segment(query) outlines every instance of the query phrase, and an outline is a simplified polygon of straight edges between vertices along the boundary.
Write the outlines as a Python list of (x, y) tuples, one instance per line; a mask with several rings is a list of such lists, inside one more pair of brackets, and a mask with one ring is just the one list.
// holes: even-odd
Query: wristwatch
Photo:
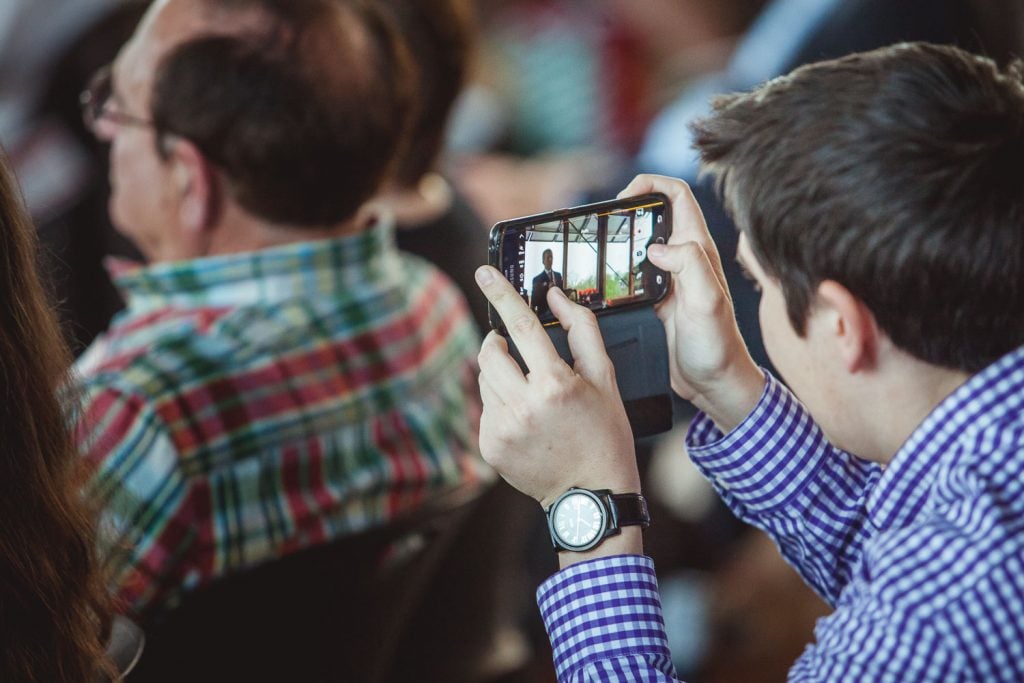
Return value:
[(623, 526), (638, 525), (645, 529), (651, 524), (646, 499), (639, 493), (614, 494), (609, 490), (591, 490), (574, 487), (559, 496), (546, 511), (549, 529), (554, 549), (580, 552), (592, 549), (609, 536), (619, 534)]

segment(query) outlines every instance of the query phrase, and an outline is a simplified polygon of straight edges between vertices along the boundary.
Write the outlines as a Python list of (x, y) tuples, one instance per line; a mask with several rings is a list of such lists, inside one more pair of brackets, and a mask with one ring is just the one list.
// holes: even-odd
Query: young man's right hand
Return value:
[(681, 396), (709, 415), (720, 429), (727, 432), (740, 423), (757, 404), (764, 387), (764, 376), (752, 359), (738, 330), (728, 288), (717, 249), (709, 233), (701, 211), (688, 185), (681, 180), (655, 175), (638, 175), (618, 196), (623, 197), (658, 192), (665, 194), (672, 203), (673, 231), (667, 245), (650, 245), (647, 255), (653, 264), (671, 273), (674, 282), (670, 294), (659, 304), (658, 313), (665, 326), (669, 351), (672, 388)]

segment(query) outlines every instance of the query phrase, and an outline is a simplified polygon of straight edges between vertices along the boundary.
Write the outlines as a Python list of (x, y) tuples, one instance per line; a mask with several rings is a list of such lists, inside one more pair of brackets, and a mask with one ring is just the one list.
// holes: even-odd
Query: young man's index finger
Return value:
[(574, 361), (574, 370), (588, 381), (595, 384), (615, 375), (609, 372), (611, 365), (595, 315), (585, 307), (572, 303), (561, 290), (553, 289), (548, 294), (548, 301), (552, 311), (568, 334), (568, 342)]
[(476, 270), (476, 280), (479, 287), (501, 318), (509, 334), (530, 371), (550, 370), (560, 365), (568, 368), (558, 355), (537, 316), (498, 270), (490, 266), (482, 266)]
[(653, 174), (642, 174), (635, 177), (627, 187), (620, 193), (619, 197), (654, 192), (659, 192), (667, 196), (671, 203), (673, 229), (668, 241), (669, 245), (680, 245), (689, 242), (696, 242), (704, 249), (719, 280), (726, 286), (724, 272), (717, 246), (711, 236), (702, 212), (689, 185), (684, 180)]
[(689, 185), (684, 180), (653, 174), (642, 174), (635, 177), (618, 196), (625, 197), (657, 192), (665, 195), (671, 203), (673, 215), (673, 232), (670, 238), (670, 243), (681, 244), (688, 241), (696, 241), (702, 244), (711, 240), (703, 215)]

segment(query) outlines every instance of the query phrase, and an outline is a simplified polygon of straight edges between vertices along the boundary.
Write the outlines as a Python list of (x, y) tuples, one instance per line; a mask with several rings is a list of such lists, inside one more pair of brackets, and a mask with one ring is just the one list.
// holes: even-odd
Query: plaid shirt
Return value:
[(438, 269), (394, 249), (392, 226), (382, 224), (362, 234), (239, 254), (124, 269), (114, 275), (130, 304), (76, 364), (83, 388), (80, 443), (95, 470), (90, 489), (104, 507), (106, 548), (118, 594), (127, 610), (143, 616), (174, 604), (182, 592), (234, 571), (382, 523), (420, 505), (433, 492), (490, 474), (477, 456), (476, 423), (479, 415), (474, 372), (478, 340), (461, 295)]
[[(705, 415), (697, 417), (688, 436), (691, 456), (736, 515), (772, 534), (785, 556), (836, 611), (816, 624), (815, 639), (791, 669), (790, 681), (1024, 681), (1024, 346), (968, 380), (929, 414), (884, 469), (832, 448), (799, 402), (771, 376), (759, 405), (736, 429), (724, 436)], [(670, 681), (674, 675), (664, 633), (653, 563), (641, 556), (618, 556), (575, 565), (549, 579), (537, 593), (552, 641), (560, 681)]]

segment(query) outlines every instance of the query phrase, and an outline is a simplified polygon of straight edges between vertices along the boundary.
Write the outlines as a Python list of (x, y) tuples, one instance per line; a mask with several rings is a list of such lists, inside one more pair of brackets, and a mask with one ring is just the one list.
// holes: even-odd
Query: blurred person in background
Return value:
[(485, 27), (476, 71), (456, 113), (449, 147), (461, 161), (459, 179), (488, 222), (548, 210), (582, 198), (587, 191), (602, 190), (628, 172), (651, 118), (693, 82), (727, 64), (733, 46), (765, 0), (732, 0), (723, 3), (704, 0), (654, 0), (640, 4), (608, 0), (595, 3), (572, 0), (513, 0), (481, 6)]
[(43, 280), (52, 284), (65, 336), (77, 354), (106, 326), (122, 304), (102, 267), (102, 259), (111, 250), (122, 251), (121, 242), (112, 231), (106, 213), (106, 166), (101, 149), (83, 127), (77, 97), (95, 68), (110, 61), (144, 10), (144, 2), (132, 0), (86, 0), (70, 3), (59, 0), (34, 0), (30, 2), (7, 2), (0, 5), (0, 140), (10, 151), (11, 162), (24, 190), (43, 250)]
[(391, 220), (361, 206), (379, 191), (403, 137), (411, 100), (408, 58), (387, 18), (371, 3), (330, 0), (158, 0), (110, 68), (98, 73), (84, 99), (87, 119), (98, 137), (110, 144), (112, 221), (146, 255), (148, 266), (118, 264), (113, 275), (129, 304), (75, 365), (82, 382), (83, 416), (79, 441), (93, 470), (88, 493), (104, 510), (103, 540), (118, 607), (148, 625), (177, 604), (183, 594), (262, 563), (371, 528), (418, 509), (438, 493), (488, 476), (477, 455), (473, 379), (475, 335), (464, 301), (448, 278), (435, 268), (396, 251)]
[(477, 28), (471, 0), (383, 0), (380, 4), (392, 14), (412, 55), (415, 69), (413, 107), (407, 138), (401, 149), (393, 171), (377, 200), (395, 215), (399, 249), (426, 258), (453, 279), (469, 302), (471, 313), (482, 335), (489, 329), (486, 300), (475, 285), (472, 275), (482, 255), (487, 253), (489, 230), (463, 196), (446, 177), (442, 156), (451, 110), (464, 85), (476, 39)]
[[(475, 284), (474, 271), (488, 251), (489, 229), (446, 175), (444, 148), (451, 110), (466, 81), (478, 31), (472, 0), (377, 0), (391, 14), (410, 51), (414, 68), (414, 98), (407, 138), (384, 188), (374, 201), (395, 216), (398, 249), (430, 261), (450, 277), (466, 297), (481, 336), (490, 329), (486, 299)], [(526, 632), (531, 634), (547, 671), (551, 670), (541, 622), (526, 595), (543, 579), (527, 575), (527, 537), (545, 533), (543, 525), (530, 525), (535, 518), (532, 505), (502, 481), (489, 491), (451, 554), (438, 573), (443, 578), (432, 586), (418, 617), (407, 629), (416, 636), (404, 645), (400, 666), (411, 664), (411, 668), (394, 675), (450, 681), (483, 680), (532, 666)]]
[(58, 400), (58, 390), (65, 386), (71, 360), (37, 271), (38, 240), (5, 154), (0, 152), (0, 335), (0, 384), (4, 391), (0, 407), (0, 587), (0, 680), (80, 682), (114, 675), (103, 651), (109, 627), (110, 603), (96, 554), (93, 508), (80, 496), (86, 474), (69, 429), (69, 416)]
[(908, 0), (898, 3), (874, 0), (770, 0), (737, 42), (726, 64), (698, 79), (664, 107), (652, 121), (635, 161), (635, 168), (643, 172), (659, 173), (696, 181), (699, 159), (687, 124), (710, 111), (710, 100), (717, 94), (746, 90), (808, 62), (830, 59), (899, 42), (921, 41), (952, 44), (1004, 61), (1024, 49), (1024, 10), (1013, 0)]
[(41, 0), (34, 2), (8, 2), (0, 8), (0, 136), (9, 149), (12, 162), (21, 179), (29, 209), (36, 221), (46, 221), (68, 209), (68, 205), (76, 199), (88, 181), (85, 153), (69, 131), (51, 116), (39, 117), (46, 95), (46, 87), (61, 56), (76, 39), (102, 20), (120, 0), (85, 0), (71, 5), (58, 1)]

